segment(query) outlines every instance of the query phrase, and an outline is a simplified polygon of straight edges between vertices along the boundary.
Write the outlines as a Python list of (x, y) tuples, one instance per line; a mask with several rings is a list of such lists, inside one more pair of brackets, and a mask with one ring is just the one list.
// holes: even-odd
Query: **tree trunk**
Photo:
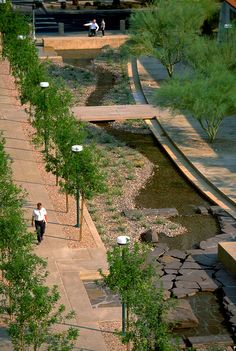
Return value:
[(174, 69), (174, 66), (170, 64), (166, 66), (166, 67), (168, 74), (169, 77), (172, 78)]
[[(129, 324), (129, 305), (127, 302), (126, 309), (126, 333), (129, 334), (130, 325)], [(130, 351), (130, 343), (128, 340), (127, 347), (127, 351)]]
[(68, 213), (69, 209), (69, 203), (68, 198), (68, 194), (66, 191), (66, 213)]
[(82, 234), (83, 224), (83, 220), (84, 204), (84, 196), (82, 192), (81, 194), (81, 207), (80, 222), (80, 228), (79, 237), (79, 241), (83, 240), (82, 239)]

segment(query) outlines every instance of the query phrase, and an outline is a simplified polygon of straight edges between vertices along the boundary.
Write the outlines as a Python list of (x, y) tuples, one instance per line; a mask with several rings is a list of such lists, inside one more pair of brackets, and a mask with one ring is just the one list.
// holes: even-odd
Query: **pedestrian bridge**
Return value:
[(84, 121), (92, 122), (101, 121), (123, 121), (129, 119), (151, 119), (157, 116), (158, 110), (152, 106), (143, 104), (144, 105), (122, 105), (100, 106), (81, 106), (73, 107), (72, 110), (75, 115), (79, 120)]

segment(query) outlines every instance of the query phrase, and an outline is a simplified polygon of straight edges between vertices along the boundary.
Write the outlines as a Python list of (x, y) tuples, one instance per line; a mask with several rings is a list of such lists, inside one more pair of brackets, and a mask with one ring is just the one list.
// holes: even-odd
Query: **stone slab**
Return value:
[(187, 254), (184, 252), (180, 250), (174, 249), (173, 250), (169, 250), (167, 253), (168, 255), (178, 259), (183, 260), (186, 258)]
[(221, 262), (222, 262), (226, 269), (233, 274), (233, 275), (236, 279), (236, 242), (220, 242), (218, 245), (218, 257), (220, 261)]
[(235, 344), (234, 343), (231, 337), (227, 335), (211, 335), (207, 336), (202, 336), (188, 337), (188, 340), (190, 344), (193, 348), (202, 348), (214, 345), (221, 346), (232, 346)]
[(168, 313), (167, 316), (167, 320), (170, 322), (175, 323), (175, 328), (193, 328), (198, 326), (199, 322), (197, 318), (194, 313), (190, 304), (187, 300), (181, 299), (177, 301), (176, 306), (171, 309)]
[(183, 298), (189, 296), (194, 296), (199, 290), (200, 289), (195, 289), (179, 288), (174, 288), (170, 291), (172, 291), (173, 295), (177, 297), (178, 298)]

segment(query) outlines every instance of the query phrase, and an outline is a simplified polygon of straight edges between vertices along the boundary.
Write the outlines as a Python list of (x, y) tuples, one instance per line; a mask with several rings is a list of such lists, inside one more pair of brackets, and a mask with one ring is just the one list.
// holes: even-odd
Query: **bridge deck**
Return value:
[(118, 120), (120, 121), (128, 119), (151, 119), (155, 117), (159, 110), (150, 105), (112, 105), (110, 106), (81, 106), (73, 107), (72, 110), (78, 119), (84, 121), (111, 121)]

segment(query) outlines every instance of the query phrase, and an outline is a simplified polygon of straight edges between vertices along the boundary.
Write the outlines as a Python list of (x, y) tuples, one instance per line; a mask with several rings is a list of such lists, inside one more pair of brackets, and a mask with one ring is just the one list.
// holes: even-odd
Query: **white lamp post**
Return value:
[(224, 25), (224, 29), (226, 29), (226, 39), (228, 42), (228, 30), (232, 28), (232, 24), (228, 23), (225, 23)]
[(24, 35), (19, 35), (18, 34), (17, 39), (22, 40), (26, 39), (26, 36)]
[[(80, 228), (80, 194), (78, 184), (77, 187), (77, 193), (76, 197), (77, 209), (77, 222), (76, 227)], [(71, 148), (72, 152), (77, 153), (81, 152), (82, 150), (83, 152), (83, 146), (81, 145), (73, 145)]]
[(44, 81), (39, 83), (40, 87), (44, 90), (44, 105), (45, 109), (44, 116), (44, 136), (45, 152), (47, 156), (48, 154), (48, 130), (46, 114), (47, 114), (46, 108), (47, 110), (46, 97), (46, 91), (45, 89), (49, 87), (49, 82)]
[[(124, 301), (122, 301), (122, 334), (125, 335), (126, 333), (126, 305)], [(126, 245), (130, 243), (130, 237), (128, 236), (118, 236), (117, 239), (117, 244), (124, 247)], [(124, 258), (124, 251), (122, 247), (122, 258)]]

